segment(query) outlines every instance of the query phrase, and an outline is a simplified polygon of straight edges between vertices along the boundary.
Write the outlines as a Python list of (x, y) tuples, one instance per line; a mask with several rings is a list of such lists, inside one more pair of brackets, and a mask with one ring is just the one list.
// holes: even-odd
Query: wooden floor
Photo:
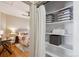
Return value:
[[(0, 56), (1, 57), (29, 57), (30, 56), (30, 52), (28, 51), (26, 51), (24, 52), (19, 49), (14, 45), (11, 46), (12, 52), (12, 54), (10, 54), (6, 51), (3, 52)], [(2, 47), (0, 47), (0, 52), (2, 49)]]

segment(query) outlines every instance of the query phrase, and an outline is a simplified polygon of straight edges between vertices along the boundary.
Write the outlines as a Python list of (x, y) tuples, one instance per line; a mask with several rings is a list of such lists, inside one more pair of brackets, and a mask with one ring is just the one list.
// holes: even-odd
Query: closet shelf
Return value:
[(58, 46), (51, 44), (48, 42), (46, 42), (46, 45), (50, 45), (52, 48), (52, 46), (58, 48), (70, 51), (71, 51), (73, 50), (62, 46)]
[[(67, 56), (67, 57), (71, 57), (72, 56), (72, 50), (65, 48), (61, 46), (55, 46), (55, 45), (50, 44), (47, 42), (47, 45), (46, 45), (46, 54), (48, 54), (49, 56), (51, 56), (51, 57), (66, 57)], [(68, 51), (65, 53), (65, 51)], [(51, 50), (52, 49), (52, 50)], [(67, 53), (67, 54), (66, 54)]]
[(61, 21), (57, 22), (45, 23), (48, 25), (57, 24), (66, 23), (73, 22), (73, 20), (64, 20), (66, 21)]
[(71, 57), (71, 56), (63, 54), (62, 56), (61, 54), (61, 56), (54, 53), (52, 53), (48, 51), (46, 51), (46, 54), (52, 57)]
[(59, 57), (59, 56), (52, 53), (48, 51), (46, 51), (46, 54), (52, 57)]
[(67, 6), (58, 10), (52, 12), (46, 13), (49, 14), (55, 14), (55, 13), (68, 8), (72, 7), (74, 6), (70, 5), (68, 6)]
[(46, 33), (46, 35), (57, 35), (68, 36), (73, 36), (70, 34), (58, 34), (50, 33)]

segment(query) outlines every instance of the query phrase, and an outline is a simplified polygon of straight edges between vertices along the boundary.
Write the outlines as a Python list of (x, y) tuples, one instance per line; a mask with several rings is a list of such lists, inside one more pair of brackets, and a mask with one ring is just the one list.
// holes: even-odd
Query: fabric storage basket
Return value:
[(57, 45), (61, 45), (62, 41), (62, 36), (60, 35), (50, 35), (50, 41), (49, 39), (50, 44), (53, 44), (59, 46)]

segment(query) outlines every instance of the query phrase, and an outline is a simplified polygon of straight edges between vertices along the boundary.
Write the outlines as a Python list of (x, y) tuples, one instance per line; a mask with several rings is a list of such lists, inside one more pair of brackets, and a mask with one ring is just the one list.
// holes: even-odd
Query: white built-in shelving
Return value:
[(66, 20), (64, 21), (60, 21), (56, 22), (46, 23), (48, 25), (53, 25), (56, 24), (54, 25), (59, 24), (66, 23), (70, 23), (74, 21), (72, 20)]
[[(51, 44), (49, 43), (49, 40), (50, 38), (46, 38), (47, 41), (46, 42), (45, 46), (46, 46), (46, 54), (52, 57), (70, 57), (73, 56), (73, 45), (72, 44), (65, 44), (63, 45), (62, 43), (61, 45), (57, 46), (57, 45)], [(73, 22), (73, 19), (70, 20), (56, 21), (55, 22), (46, 22), (46, 30), (47, 30), (47, 26), (49, 29), (48, 30), (50, 30), (51, 28), (53, 28), (52, 30), (54, 29), (54, 26), (57, 28), (56, 26), (59, 25), (58, 28), (59, 28), (59, 26), (60, 26), (60, 29), (62, 27), (68, 26), (67, 24), (69, 24), (71, 27)], [(66, 42), (70, 40), (70, 41), (72, 41), (73, 33), (70, 34), (62, 34), (60, 33), (60, 34), (57, 34), (50, 31), (46, 32), (46, 36), (50, 36), (50, 35), (60, 35), (68, 38), (69, 37), (69, 39), (64, 39), (63, 43), (66, 41)], [(56, 15), (56, 13), (67, 8), (73, 8), (73, 6), (72, 5), (66, 6), (65, 7), (58, 9), (56, 11), (49, 12), (49, 13), (47, 12), (47, 14), (55, 14)], [(71, 29), (71, 32), (73, 28), (70, 28), (70, 29), (69, 28), (66, 28), (66, 29), (69, 29), (70, 32), (70, 29)], [(56, 5), (58, 4), (55, 2)], [(59, 25), (60, 23), (61, 25)], [(69, 42), (72, 43), (72, 42)], [(55, 8), (55, 6), (54, 7)], [(51, 9), (51, 7), (50, 8)], [(48, 25), (50, 25), (48, 26)], [(65, 28), (64, 29), (65, 30)], [(53, 4), (52, 4), (53, 5)], [(60, 5), (59, 6), (60, 6)], [(69, 24), (70, 23), (70, 24)], [(47, 39), (48, 39), (48, 40)]]

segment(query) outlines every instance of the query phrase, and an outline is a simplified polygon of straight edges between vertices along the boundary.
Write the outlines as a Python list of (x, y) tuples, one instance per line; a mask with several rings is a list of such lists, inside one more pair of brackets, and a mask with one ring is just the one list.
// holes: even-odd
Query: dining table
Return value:
[(11, 46), (11, 42), (10, 41), (12, 40), (0, 40), (0, 46), (2, 46), (3, 47), (1, 51), (0, 50), (0, 55), (5, 52), (5, 50), (10, 54), (12, 54), (12, 50), (10, 46)]

